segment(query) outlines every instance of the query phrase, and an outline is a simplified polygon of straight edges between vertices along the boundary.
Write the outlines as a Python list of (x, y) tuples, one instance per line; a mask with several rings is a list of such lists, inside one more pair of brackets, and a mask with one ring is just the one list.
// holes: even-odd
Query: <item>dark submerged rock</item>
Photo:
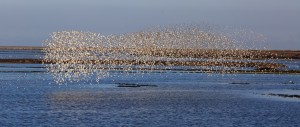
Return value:
[(157, 85), (153, 85), (141, 84), (127, 83), (116, 83), (119, 85), (116, 87), (157, 87)]
[(230, 84), (245, 84), (243, 85), (247, 84), (251, 84), (247, 82), (233, 82)]
[(287, 98), (299, 98), (300, 100), (300, 95), (293, 94), (289, 95), (291, 94), (278, 94), (270, 93), (267, 95), (273, 96), (277, 96)]

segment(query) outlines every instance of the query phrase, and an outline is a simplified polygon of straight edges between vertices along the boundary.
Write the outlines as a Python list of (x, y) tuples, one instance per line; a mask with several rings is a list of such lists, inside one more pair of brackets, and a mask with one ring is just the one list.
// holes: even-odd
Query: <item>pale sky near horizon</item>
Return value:
[(42, 0), (0, 0), (0, 46), (16, 45), (27, 46), (41, 46), (41, 42), (49, 37), (52, 32), (66, 30), (74, 30), (89, 31), (97, 33), (110, 34), (117, 34), (129, 32), (134, 32), (145, 29), (152, 26), (157, 26), (190, 23), (199, 23), (203, 22), (225, 26), (235, 26), (248, 28), (267, 37), (267, 42), (271, 45), (271, 49), (285, 49), (300, 50), (300, 0), (208, 0), (50, 0), (46, 1)]

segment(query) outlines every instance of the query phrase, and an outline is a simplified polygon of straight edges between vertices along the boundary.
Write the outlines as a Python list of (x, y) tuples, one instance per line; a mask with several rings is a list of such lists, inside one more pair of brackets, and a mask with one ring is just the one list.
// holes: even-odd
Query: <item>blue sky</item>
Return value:
[(52, 32), (66, 30), (79, 30), (107, 34), (118, 34), (128, 32), (133, 32), (145, 29), (152, 26), (188, 23), (200, 23), (204, 22), (224, 26), (231, 26), (251, 29), (266, 36), (272, 49), (287, 49), (300, 50), (300, 0), (47, 0), (0, 0), (0, 45), (33, 45), (40, 46), (42, 41), (48, 38)]

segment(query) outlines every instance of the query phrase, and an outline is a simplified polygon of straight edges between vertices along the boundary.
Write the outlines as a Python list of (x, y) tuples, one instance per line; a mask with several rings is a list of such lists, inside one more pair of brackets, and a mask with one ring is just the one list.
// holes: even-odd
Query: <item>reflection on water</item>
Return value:
[[(47, 73), (4, 73), (0, 72), (1, 79), (0, 86), (0, 122), (2, 126), (49, 126), (53, 125), (58, 126), (204, 126), (274, 126), (294, 126), (300, 124), (298, 119), (300, 116), (299, 100), (286, 101), (283, 99), (269, 99), (259, 93), (279, 92), (283, 89), (287, 89), (291, 91), (299, 91), (300, 87), (300, 75), (244, 74), (238, 74), (234, 75), (230, 74), (210, 76), (205, 73), (165, 73), (162, 75), (159, 73), (148, 73), (141, 76), (134, 77), (115, 72), (113, 77), (105, 79), (99, 84), (94, 83), (86, 84), (80, 82), (67, 85), (56, 85)], [(121, 88), (116, 87), (119, 82), (124, 83), (136, 83), (158, 85), (156, 87)], [(247, 82), (250, 84), (230, 84), (238, 81), (243, 82)], [(293, 80), (296, 84), (284, 84), (284, 82)]]

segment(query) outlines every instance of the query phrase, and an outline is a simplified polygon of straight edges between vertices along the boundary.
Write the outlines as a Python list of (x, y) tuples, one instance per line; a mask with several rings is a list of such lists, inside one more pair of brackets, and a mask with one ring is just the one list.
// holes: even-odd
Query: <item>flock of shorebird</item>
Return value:
[[(90, 32), (74, 31), (68, 31), (54, 32), (49, 39), (45, 40), (44, 43), (45, 48), (43, 49), (46, 54), (44, 58), (44, 62), (50, 62), (53, 64), (46, 64), (48, 71), (54, 78), (57, 83), (70, 82), (74, 82), (84, 80), (94, 80), (98, 81), (102, 78), (108, 76), (111, 70), (121, 70), (125, 72), (144, 70), (158, 70), (169, 67), (176, 66), (206, 66), (206, 69), (214, 69), (206, 63), (218, 62), (221, 63), (231, 62), (237, 60), (248, 60), (249, 57), (245, 58), (247, 52), (247, 47), (243, 44), (244, 42), (228, 34), (198, 27), (190, 26), (175, 26), (171, 27), (162, 27), (140, 32), (117, 35), (109, 35), (107, 36)], [(232, 52), (238, 51), (239, 50), (241, 54), (234, 54), (234, 56), (228, 55)], [(226, 68), (225, 64), (221, 64), (217, 65), (220, 67)], [(204, 58), (196, 57), (194, 56), (207, 56)]]

